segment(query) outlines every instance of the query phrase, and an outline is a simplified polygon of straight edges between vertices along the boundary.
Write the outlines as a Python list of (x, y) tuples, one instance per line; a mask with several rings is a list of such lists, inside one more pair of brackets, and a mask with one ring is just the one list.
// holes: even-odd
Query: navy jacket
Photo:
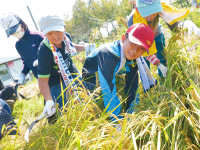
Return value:
[[(82, 73), (83, 73), (82, 77), (86, 80), (85, 81), (90, 83), (95, 84), (95, 74), (98, 70), (98, 75), (101, 88), (105, 107), (107, 107), (108, 105), (107, 111), (112, 111), (114, 108), (113, 114), (119, 117), (120, 111), (121, 111), (120, 100), (117, 95), (116, 82), (116, 74), (125, 74), (126, 83), (125, 88), (125, 92), (127, 96), (127, 108), (129, 108), (130, 103), (135, 99), (135, 95), (138, 85), (138, 74), (137, 72), (138, 68), (136, 64), (135, 60), (134, 60), (130, 62), (125, 58), (122, 47), (122, 43), (119, 41), (117, 41), (113, 43), (108, 43), (101, 46), (96, 49), (90, 53), (86, 59), (83, 68)], [(134, 85), (136, 86), (131, 86)]]
[(20, 55), (23, 62), (23, 66), (22, 73), (24, 73), (26, 75), (31, 70), (36, 78), (38, 78), (37, 71), (37, 67), (33, 67), (33, 63), (37, 58), (37, 56), (38, 48), (44, 37), (44, 36), (41, 32), (37, 31), (31, 31), (27, 30), (22, 38), (17, 41), (15, 46), (19, 54)]

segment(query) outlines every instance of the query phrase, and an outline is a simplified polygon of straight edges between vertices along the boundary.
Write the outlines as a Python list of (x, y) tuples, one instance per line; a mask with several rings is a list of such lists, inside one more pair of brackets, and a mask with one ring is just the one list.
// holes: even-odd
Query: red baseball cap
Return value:
[(146, 50), (149, 55), (149, 49), (151, 46), (153, 42), (155, 37), (154, 34), (153, 30), (148, 26), (142, 23), (137, 23), (132, 25), (131, 25), (126, 32), (126, 33), (130, 34), (128, 36), (130, 41), (135, 44), (137, 44), (141, 46), (146, 49)]

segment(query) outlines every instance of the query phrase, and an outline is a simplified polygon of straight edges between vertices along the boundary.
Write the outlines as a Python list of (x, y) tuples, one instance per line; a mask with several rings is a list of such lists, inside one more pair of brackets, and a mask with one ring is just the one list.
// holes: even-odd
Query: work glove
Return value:
[(85, 53), (86, 57), (95, 49), (96, 45), (95, 43), (86, 43), (84, 46), (84, 47), (86, 51)]
[(48, 100), (47, 99), (46, 104), (43, 110), (43, 114), (46, 114), (46, 117), (49, 117), (56, 113), (56, 111), (55, 104), (53, 100)]
[(38, 65), (38, 59), (33, 62), (33, 67), (39, 66)]
[(18, 83), (20, 85), (24, 85), (26, 81), (25, 80), (25, 75), (22, 73), (19, 78)]
[(163, 77), (167, 77), (167, 66), (166, 68), (163, 64), (159, 64), (158, 67), (158, 68), (162, 73)]
[(195, 35), (200, 36), (200, 30), (191, 20), (187, 20), (183, 22), (183, 29), (188, 29), (188, 36), (191, 36), (194, 31), (194, 33)]

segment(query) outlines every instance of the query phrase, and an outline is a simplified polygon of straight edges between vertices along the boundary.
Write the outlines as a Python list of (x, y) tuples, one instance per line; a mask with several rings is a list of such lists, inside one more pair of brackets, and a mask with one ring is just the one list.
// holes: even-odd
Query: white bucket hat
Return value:
[(65, 25), (64, 20), (57, 15), (46, 15), (48, 16), (43, 16), (38, 22), (38, 26), (39, 24), (40, 29), (44, 35), (49, 32), (52, 31), (64, 31), (64, 27)]

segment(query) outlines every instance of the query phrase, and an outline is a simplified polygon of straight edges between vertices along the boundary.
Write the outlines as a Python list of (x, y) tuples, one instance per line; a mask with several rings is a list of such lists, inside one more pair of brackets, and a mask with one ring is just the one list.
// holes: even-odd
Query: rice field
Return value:
[[(30, 134), (30, 142), (26, 143), (24, 139), (24, 135), (28, 127), (37, 117), (41, 115), (44, 106), (43, 98), (39, 92), (35, 92), (28, 100), (17, 101), (14, 108), (13, 115), (17, 124), (18, 135), (13, 136), (7, 135), (0, 141), (0, 149), (27, 149), (31, 150), (42, 149), (52, 150), (56, 149), (77, 150), (92, 150), (99, 149), (128, 150), (192, 150), (200, 149), (200, 74), (199, 76), (200, 68), (200, 47), (198, 46), (191, 50), (187, 49), (200, 42), (199, 37), (192, 36), (189, 38), (183, 38), (183, 32), (177, 34), (173, 34), (163, 25), (166, 38), (166, 46), (165, 51), (167, 62), (168, 73), (166, 78), (162, 81), (157, 74), (157, 67), (151, 66), (152, 73), (158, 81), (158, 85), (145, 94), (140, 83), (140, 87), (138, 91), (140, 95), (140, 102), (139, 106), (135, 108), (134, 114), (126, 114), (124, 108), (126, 98), (124, 94), (124, 76), (117, 77), (119, 95), (122, 106), (122, 114), (125, 119), (118, 121), (122, 127), (122, 131), (118, 132), (113, 123), (109, 118), (110, 113), (106, 112), (103, 106), (103, 102), (101, 97), (97, 97), (98, 101), (92, 98), (100, 93), (99, 87), (92, 93), (88, 95), (86, 89), (81, 89), (79, 93), (84, 101), (80, 104), (74, 104), (73, 99), (69, 102), (65, 112), (63, 110), (63, 115), (59, 117), (58, 121), (54, 125), (49, 125), (45, 119), (36, 124)], [(37, 82), (35, 79), (28, 89), (36, 90)], [(75, 59), (73, 60), (80, 71), (83, 64)], [(188, 18), (195, 18), (200, 12), (193, 12)], [(84, 53), (80, 53), (79, 56), (84, 58)], [(112, 39), (120, 37), (120, 33), (115, 37)], [(195, 25), (200, 26), (197, 20)], [(30, 91), (26, 94), (30, 96)]]

